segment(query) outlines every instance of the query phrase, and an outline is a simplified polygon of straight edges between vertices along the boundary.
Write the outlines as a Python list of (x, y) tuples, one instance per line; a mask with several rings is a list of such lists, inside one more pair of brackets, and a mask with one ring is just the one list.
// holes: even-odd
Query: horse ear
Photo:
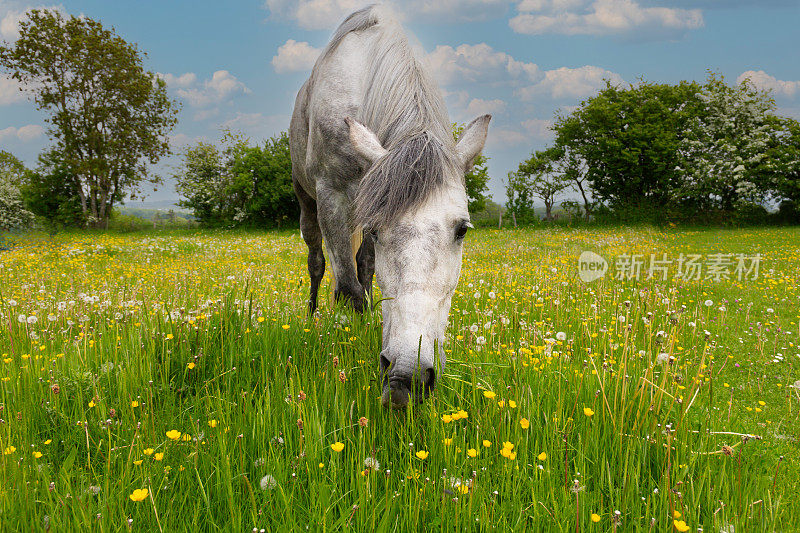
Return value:
[(484, 146), (488, 132), (488, 126), (492, 115), (486, 114), (475, 119), (466, 126), (459, 137), (456, 146), (456, 151), (465, 171), (470, 169), (476, 156), (481, 152)]
[(345, 120), (349, 128), (349, 137), (355, 151), (362, 157), (372, 163), (387, 153), (374, 133), (365, 126), (352, 118), (348, 117)]

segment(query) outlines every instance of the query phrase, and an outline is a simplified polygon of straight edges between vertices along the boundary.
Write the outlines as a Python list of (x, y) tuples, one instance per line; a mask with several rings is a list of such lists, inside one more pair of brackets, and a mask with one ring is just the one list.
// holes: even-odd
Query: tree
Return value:
[(521, 162), (517, 171), (509, 174), (509, 180), (507, 190), (509, 201), (507, 205), (508, 209), (523, 219), (530, 217), (533, 211), (533, 199), (539, 199), (545, 204), (545, 220), (553, 221), (552, 210), (557, 195), (570, 186), (570, 182), (566, 175), (558, 166), (564, 153), (556, 148), (550, 148), (545, 150), (535, 151), (527, 161)]
[(570, 115), (558, 115), (554, 127), (556, 134), (556, 146), (566, 150), (573, 159), (586, 165), (585, 178), (595, 199), (617, 213), (634, 212), (639, 216), (643, 213), (654, 213), (653, 209), (666, 206), (673, 202), (681, 176), (677, 168), (680, 160), (678, 150), (688, 123), (700, 114), (705, 105), (695, 96), (701, 89), (695, 82), (682, 82), (677, 85), (660, 85), (643, 82), (627, 88), (616, 87), (607, 82), (606, 87), (596, 96), (585, 101)]
[(136, 195), (141, 181), (160, 182), (159, 178), (148, 173), (148, 163), (153, 164), (169, 152), (168, 134), (176, 122), (177, 109), (167, 95), (165, 82), (142, 67), (142, 53), (111, 30), (104, 29), (101, 23), (86, 17), (65, 17), (56, 10), (32, 10), (20, 24), (19, 38), (13, 46), (0, 46), (0, 66), (9, 71), (11, 77), (27, 87), (39, 109), (48, 112), (49, 132), (64, 163), (77, 180), (81, 209), (92, 227), (105, 227), (114, 204), (123, 200), (126, 194)]
[(682, 178), (679, 188), (682, 197), (692, 199), (700, 205), (731, 212), (742, 202), (749, 204), (761, 204), (769, 194), (769, 182), (763, 179), (764, 173), (758, 171), (759, 167), (768, 161), (766, 149), (770, 141), (770, 122), (768, 118), (776, 104), (766, 92), (758, 89), (747, 79), (734, 86), (727, 85), (722, 77), (712, 73), (696, 96), (702, 103), (704, 110), (691, 119), (679, 147), (679, 168)]
[(27, 170), (22, 162), (10, 153), (0, 150), (0, 230), (18, 229), (30, 225), (33, 221), (33, 214), (26, 210), (21, 197), (19, 188)]
[(215, 145), (200, 142), (196, 145), (187, 147), (182, 154), (182, 164), (179, 170), (174, 176), (177, 183), (176, 190), (181, 197), (178, 205), (192, 210), (195, 219), (202, 225), (211, 225), (219, 223), (225, 219), (224, 213), (225, 181), (224, 177), (225, 167), (222, 160), (222, 155)]
[(205, 225), (279, 226), (287, 220), (297, 220), (299, 216), (299, 207), (292, 185), (288, 137), (285, 132), (266, 140), (262, 146), (251, 146), (244, 137), (228, 133), (222, 138), (222, 150), (213, 145), (202, 142), (185, 150), (181, 167), (175, 175), (177, 190), (182, 198), (179, 205), (193, 210), (196, 220)]
[(768, 138), (765, 155), (752, 172), (758, 176), (757, 181), (767, 184), (772, 199), (779, 202), (784, 201), (790, 202), (795, 206), (800, 206), (800, 121), (785, 117), (767, 116)]
[(82, 210), (79, 192), (79, 184), (73, 172), (63, 162), (59, 153), (54, 150), (49, 150), (40, 155), (37, 169), (28, 173), (20, 189), (26, 207), (48, 226), (52, 229), (58, 229), (66, 227), (84, 227), (86, 222), (85, 216)]
[[(489, 158), (480, 153), (473, 161), (473, 164), (469, 171), (465, 173), (465, 186), (468, 198), (468, 211), (471, 213), (482, 211), (486, 206), (488, 186), (489, 177), (487, 163)], [(455, 123), (453, 127), (454, 140), (458, 140), (466, 125)]]
[(236, 197), (243, 199), (237, 207), (244, 215), (239, 222), (255, 226), (279, 226), (286, 220), (297, 220), (299, 216), (299, 205), (294, 192), (291, 175), (291, 164), (288, 135), (285, 131), (281, 134), (266, 140), (262, 146), (240, 146), (232, 152), (229, 168), (232, 178), (228, 191)]

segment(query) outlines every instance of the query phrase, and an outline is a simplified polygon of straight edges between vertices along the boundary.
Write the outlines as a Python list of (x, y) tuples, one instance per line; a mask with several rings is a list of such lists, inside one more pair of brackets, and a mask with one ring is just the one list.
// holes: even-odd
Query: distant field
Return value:
[[(260, 233), (189, 232), (14, 237), (0, 256), (0, 451), (0, 530), (176, 531), (390, 530), (671, 531), (791, 531), (800, 529), (798, 438), (800, 434), (800, 233), (799, 229), (709, 230), (477, 230), (467, 235), (461, 282), (453, 300), (447, 344), (448, 366), (434, 396), (424, 406), (399, 414), (380, 407), (377, 361), (381, 343), (379, 311), (360, 317), (323, 300), (317, 316), (306, 318), (307, 279), (305, 249), (298, 232)], [(578, 257), (588, 250), (609, 261), (605, 277), (585, 283), (578, 278)], [(700, 280), (676, 278), (678, 265), (685, 271), (700, 264)]]

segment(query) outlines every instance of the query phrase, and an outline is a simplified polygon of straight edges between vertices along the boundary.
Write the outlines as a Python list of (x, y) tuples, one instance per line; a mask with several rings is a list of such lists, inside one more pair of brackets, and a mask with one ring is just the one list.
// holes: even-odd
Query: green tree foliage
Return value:
[(679, 147), (682, 141), (682, 133), (691, 119), (701, 111), (700, 102), (695, 96), (700, 87), (695, 83), (682, 82), (676, 85), (642, 83), (625, 89), (607, 83), (605, 88), (597, 96), (585, 101), (571, 115), (559, 115), (554, 126), (557, 145), (567, 150), (586, 164), (586, 177), (594, 197), (611, 209), (620, 212), (662, 206), (671, 200), (674, 187), (678, 180)]
[(22, 162), (10, 153), (0, 150), (0, 230), (5, 230), (23, 228), (31, 224), (33, 220), (33, 214), (25, 209), (20, 192), (20, 186), (24, 179), (27, 170)]
[(508, 210), (515, 215), (518, 220), (529, 221), (535, 218), (534, 211), (534, 201), (538, 200), (543, 202), (545, 207), (545, 220), (553, 221), (552, 210), (556, 200), (556, 196), (572, 185), (567, 170), (563, 165), (567, 162), (563, 150), (556, 148), (550, 148), (545, 150), (535, 151), (529, 159), (520, 163), (518, 170), (508, 175), (507, 192), (508, 201), (507, 206)]
[(196, 219), (203, 225), (273, 226), (277, 226), (299, 219), (299, 206), (292, 187), (288, 137), (286, 132), (267, 140), (261, 146), (250, 146), (248, 142), (239, 136), (227, 134), (223, 140), (222, 150), (211, 144), (203, 143), (188, 147), (183, 154), (183, 162), (175, 178), (177, 182), (177, 190), (181, 197), (180, 205), (192, 210)]
[(169, 152), (168, 134), (176, 122), (177, 109), (166, 93), (166, 83), (142, 67), (142, 53), (111, 30), (104, 29), (101, 23), (84, 16), (66, 18), (56, 10), (32, 10), (20, 24), (20, 37), (13, 46), (0, 46), (0, 65), (27, 88), (39, 108), (48, 113), (49, 131), (63, 162), (77, 181), (82, 212), (91, 226), (104, 227), (114, 205), (128, 194), (135, 194), (142, 180), (158, 182), (159, 178), (148, 174), (148, 166)]
[[(465, 186), (468, 198), (468, 212), (473, 213), (480, 212), (486, 208), (489, 175), (488, 172), (488, 158), (481, 153), (474, 159), (472, 168), (465, 175)], [(458, 140), (466, 125), (455, 123), (453, 127), (454, 140)]]
[(49, 150), (39, 156), (39, 164), (36, 170), (28, 173), (21, 187), (22, 194), (26, 207), (36, 215), (43, 224), (51, 229), (61, 229), (67, 227), (84, 227), (86, 222), (85, 216), (82, 209), (79, 193), (79, 183), (72, 171), (65, 165), (59, 151)]

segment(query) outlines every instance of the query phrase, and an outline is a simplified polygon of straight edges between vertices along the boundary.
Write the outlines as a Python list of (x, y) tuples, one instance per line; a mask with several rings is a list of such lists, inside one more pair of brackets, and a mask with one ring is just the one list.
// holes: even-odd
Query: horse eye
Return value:
[(456, 231), (456, 240), (458, 241), (463, 239), (467, 232), (469, 228), (473, 227), (471, 223), (467, 222), (462, 222), (457, 226)]

